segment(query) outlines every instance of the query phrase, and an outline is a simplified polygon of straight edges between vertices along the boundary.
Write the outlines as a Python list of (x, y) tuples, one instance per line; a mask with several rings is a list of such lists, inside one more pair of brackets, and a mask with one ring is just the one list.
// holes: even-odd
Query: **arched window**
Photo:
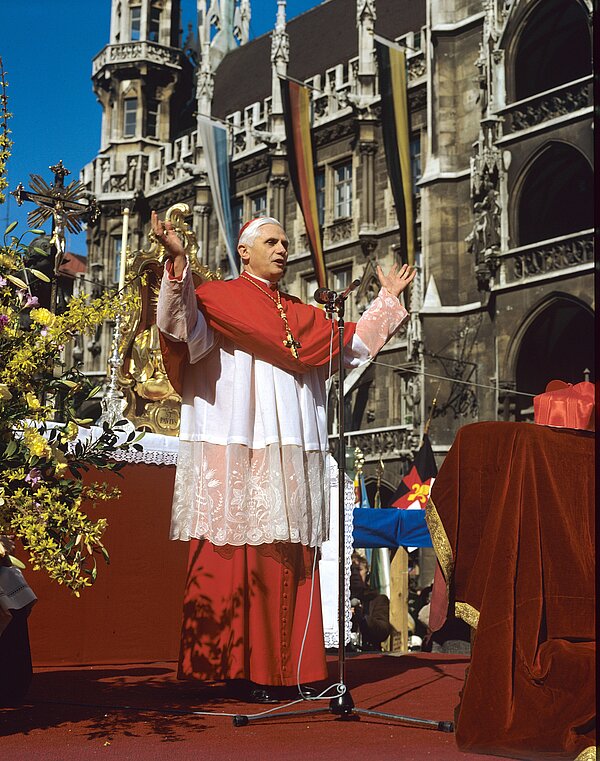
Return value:
[(591, 39), (586, 10), (579, 0), (540, 0), (536, 8), (529, 17), (520, 36), (515, 61), (515, 100), (520, 100), (591, 74), (592, 68)]
[(523, 246), (532, 243), (593, 228), (594, 224), (593, 200), (594, 196), (592, 168), (580, 151), (565, 143), (553, 142), (547, 146), (530, 166), (519, 193), (517, 226), (518, 230), (518, 245)]
[[(554, 296), (529, 325), (521, 340), (516, 363), (516, 390), (536, 395), (543, 392), (548, 382), (557, 379), (574, 384), (585, 380), (584, 371), (590, 370), (589, 380), (594, 381), (594, 317), (592, 312), (581, 303), (566, 296)], [(517, 420), (521, 418), (521, 411), (534, 403), (531, 398), (517, 396)]]

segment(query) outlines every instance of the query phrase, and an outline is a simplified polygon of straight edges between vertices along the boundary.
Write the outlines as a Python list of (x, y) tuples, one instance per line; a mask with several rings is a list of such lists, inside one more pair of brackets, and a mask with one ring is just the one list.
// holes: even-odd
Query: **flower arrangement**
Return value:
[[(108, 562), (108, 554), (101, 540), (107, 524), (104, 518), (92, 520), (89, 505), (119, 496), (119, 491), (98, 483), (84, 484), (82, 475), (91, 468), (117, 471), (124, 465), (109, 458), (116, 450), (139, 446), (135, 432), (121, 437), (123, 420), (111, 428), (105, 423), (98, 437), (78, 440), (79, 429), (93, 421), (78, 419), (76, 410), (82, 400), (92, 398), (100, 391), (76, 367), (67, 369), (63, 363), (64, 347), (78, 334), (91, 335), (99, 324), (134, 311), (134, 296), (126, 294), (120, 298), (108, 293), (96, 298), (83, 295), (72, 298), (62, 314), (55, 314), (39, 305), (30, 284), (36, 280), (50, 280), (42, 272), (27, 266), (25, 239), (44, 231), (29, 230), (18, 238), (14, 233), (17, 223), (11, 223), (0, 241), (0, 535), (13, 535), (19, 538), (29, 555), (34, 570), (44, 569), (51, 578), (68, 587), (77, 595), (95, 580), (97, 572), (96, 558), (101, 554)], [(0, 204), (4, 200), (1, 190), (6, 187), (5, 169), (10, 150), (4, 76), (0, 61)]]

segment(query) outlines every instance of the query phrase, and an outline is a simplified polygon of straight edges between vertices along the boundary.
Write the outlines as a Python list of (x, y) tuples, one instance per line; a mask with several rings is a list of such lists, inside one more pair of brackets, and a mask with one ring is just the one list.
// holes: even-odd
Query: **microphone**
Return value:
[(341, 300), (343, 300), (347, 298), (349, 294), (359, 286), (361, 282), (361, 277), (354, 280), (338, 298)]
[(314, 293), (313, 299), (317, 303), (325, 305), (329, 303), (335, 299), (337, 295), (336, 292), (326, 288), (318, 288)]
[(348, 286), (344, 292), (338, 295), (335, 291), (325, 288), (318, 288), (315, 292), (313, 297), (314, 301), (320, 304), (326, 305), (336, 301), (340, 302), (346, 299), (350, 293), (360, 285), (361, 279), (357, 278)]

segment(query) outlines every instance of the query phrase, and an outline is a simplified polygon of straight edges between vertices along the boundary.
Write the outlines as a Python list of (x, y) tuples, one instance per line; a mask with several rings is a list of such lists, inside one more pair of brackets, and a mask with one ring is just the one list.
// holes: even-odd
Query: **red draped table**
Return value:
[[(108, 527), (103, 540), (110, 554), (110, 565), (99, 559), (97, 581), (77, 598), (68, 590), (49, 580), (45, 573), (25, 570), (26, 579), (38, 597), (29, 619), (31, 648), (34, 665), (124, 663), (177, 660), (181, 627), (181, 608), (186, 575), (188, 544), (168, 540), (177, 443), (176, 439), (162, 447), (174, 452), (146, 452), (138, 457), (141, 461), (127, 464), (121, 472), (123, 478), (107, 472), (89, 473), (89, 481), (104, 480), (121, 489), (121, 499), (97, 505), (92, 515), (108, 518)], [(141, 441), (150, 449), (158, 439), (167, 439), (149, 434)]]
[(459, 432), (433, 486), (427, 518), (441, 568), (448, 583), (449, 613), (470, 623), (473, 633), (472, 658), (457, 711), (456, 741), (461, 750), (527, 758), (572, 757), (595, 743), (595, 572), (594, 549), (594, 434), (523, 423), (486, 422), (465, 426)]

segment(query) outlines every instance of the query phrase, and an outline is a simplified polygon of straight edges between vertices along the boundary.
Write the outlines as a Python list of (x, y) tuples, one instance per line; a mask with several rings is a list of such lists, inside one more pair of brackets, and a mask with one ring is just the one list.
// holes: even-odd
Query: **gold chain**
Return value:
[(239, 276), (253, 285), (273, 302), (277, 308), (284, 325), (286, 332), (286, 339), (282, 342), (285, 347), (290, 349), (290, 351), (295, 358), (299, 360), (299, 355), (297, 349), (301, 347), (301, 343), (295, 339), (289, 326), (286, 313), (282, 304), (279, 290), (276, 289), (277, 298), (274, 297), (260, 286), (258, 283), (243, 273)]

